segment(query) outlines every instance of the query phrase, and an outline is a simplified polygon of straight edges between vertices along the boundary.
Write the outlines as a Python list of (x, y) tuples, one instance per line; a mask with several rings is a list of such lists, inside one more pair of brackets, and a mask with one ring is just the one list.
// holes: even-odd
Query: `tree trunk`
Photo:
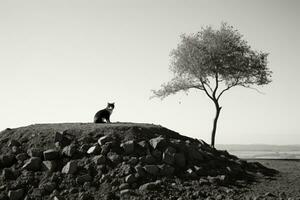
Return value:
[(220, 113), (222, 107), (220, 107), (217, 101), (215, 101), (216, 113), (213, 124), (213, 127), (211, 139), (211, 146), (214, 147), (215, 145), (215, 137), (217, 128), (217, 124)]

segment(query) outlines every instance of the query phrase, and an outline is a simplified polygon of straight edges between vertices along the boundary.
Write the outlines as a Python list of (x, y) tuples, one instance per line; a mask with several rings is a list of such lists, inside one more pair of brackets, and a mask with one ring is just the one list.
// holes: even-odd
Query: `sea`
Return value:
[(262, 144), (256, 145), (229, 145), (225, 144), (227, 145), (216, 145), (216, 148), (222, 150), (226, 150), (231, 154), (235, 155), (242, 159), (300, 159), (300, 145), (266, 145)]

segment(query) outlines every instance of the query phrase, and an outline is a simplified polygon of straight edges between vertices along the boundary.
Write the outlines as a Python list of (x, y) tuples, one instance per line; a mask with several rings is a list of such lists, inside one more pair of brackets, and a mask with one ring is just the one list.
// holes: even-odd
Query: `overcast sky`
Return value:
[(202, 139), (209, 142), (214, 114), (214, 105), (202, 91), (191, 91), (188, 96), (182, 93), (169, 97), (162, 101), (158, 99), (149, 100), (151, 89), (158, 89), (162, 83), (166, 82), (173, 76), (169, 71), (170, 51), (176, 47), (179, 41), (179, 36), (184, 33), (196, 33), (203, 26), (211, 25), (215, 28), (219, 27), (222, 21), (227, 22), (240, 31), (253, 49), (268, 52), (269, 67), (273, 72), (273, 83), (259, 89), (266, 94), (260, 94), (255, 91), (242, 88), (235, 88), (225, 94), (221, 100), (222, 108), (216, 138), (216, 144), (300, 144), (299, 106), (300, 98), (299, 60), (300, 34), (300, 1), (294, 0), (261, 0), (193, 1), (153, 0), (149, 1), (135, 0), (120, 1), (66, 0), (37, 1), (27, 0), (0, 0), (0, 129), (11, 128), (38, 123), (81, 122), (91, 122), (96, 111), (105, 107), (108, 101), (116, 102), (115, 110), (111, 117), (112, 122), (121, 121), (155, 123), (189, 136)]

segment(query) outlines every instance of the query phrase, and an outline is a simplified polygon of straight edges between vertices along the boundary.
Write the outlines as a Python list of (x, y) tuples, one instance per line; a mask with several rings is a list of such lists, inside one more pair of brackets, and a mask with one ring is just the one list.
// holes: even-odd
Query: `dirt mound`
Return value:
[(0, 133), (1, 154), (0, 159), (0, 200), (9, 199), (17, 200), (22, 199), (78, 199), (82, 200), (95, 199), (201, 199), (213, 197), (221, 199), (225, 196), (233, 198), (238, 195), (233, 188), (255, 180), (255, 176), (274, 175), (276, 171), (265, 167), (257, 163), (249, 163), (234, 156), (225, 151), (219, 151), (211, 147), (203, 141), (190, 138), (160, 126), (149, 124), (123, 123), (102, 124), (72, 123), (74, 124), (39, 124), (13, 129), (6, 129)]

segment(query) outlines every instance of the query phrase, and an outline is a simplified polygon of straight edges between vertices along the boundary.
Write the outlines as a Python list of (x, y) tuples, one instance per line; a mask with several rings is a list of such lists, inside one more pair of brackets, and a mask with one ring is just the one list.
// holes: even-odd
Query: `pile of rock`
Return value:
[(237, 180), (243, 180), (251, 178), (253, 174), (258, 173), (266, 174), (275, 172), (256, 163), (249, 163), (234, 156), (225, 151), (219, 151), (211, 147), (203, 141), (189, 138), (185, 140), (171, 137), (163, 134), (155, 134), (148, 140), (141, 137), (130, 139), (123, 137), (116, 133), (105, 134), (98, 134), (93, 138), (88, 136), (78, 140), (71, 137), (65, 132), (55, 132), (54, 142), (55, 148), (50, 149), (34, 148), (24, 149), (24, 145), (13, 139), (8, 140), (6, 144), (11, 150), (7, 152), (1, 152), (0, 161), (1, 176), (0, 181), (0, 200), (39, 199), (79, 199), (84, 200), (101, 198), (112, 199), (124, 198), (128, 196), (137, 196), (145, 192), (161, 189), (172, 180), (195, 181), (200, 184), (215, 184), (224, 185), (233, 183)]

